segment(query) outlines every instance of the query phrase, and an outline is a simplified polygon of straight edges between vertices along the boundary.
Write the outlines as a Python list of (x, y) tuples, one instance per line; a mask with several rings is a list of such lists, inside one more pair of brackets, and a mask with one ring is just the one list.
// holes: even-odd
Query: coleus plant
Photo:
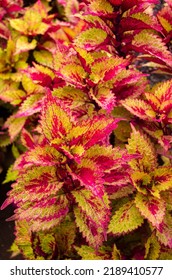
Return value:
[[(35, 1), (33, 5), (17, 1), (6, 1), (0, 11), (1, 22), (0, 27), (0, 92), (1, 106), (9, 109), (11, 114), (7, 119), (3, 119), (0, 141), (0, 147), (12, 147), (12, 152), (16, 160), (8, 170), (4, 184), (13, 181), (7, 199), (0, 208), (3, 209), (10, 204), (14, 204), (14, 215), (7, 220), (15, 220), (15, 240), (11, 250), (15, 253), (22, 253), (26, 259), (172, 259), (172, 253), (172, 210), (171, 201), (172, 197), (171, 112), (172, 81), (170, 77), (172, 65), (171, 42), (172, 21), (170, 12), (172, 6), (169, 0), (164, 3), (158, 13), (155, 8), (159, 1), (155, 0), (84, 0)], [(150, 73), (165, 73), (169, 79), (152, 86)], [(144, 67), (152, 68), (150, 72), (144, 74)]]

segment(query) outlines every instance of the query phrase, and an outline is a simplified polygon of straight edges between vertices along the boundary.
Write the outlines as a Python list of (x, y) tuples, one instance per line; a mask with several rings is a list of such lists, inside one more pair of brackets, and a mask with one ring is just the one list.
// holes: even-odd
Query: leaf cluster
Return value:
[[(39, 0), (27, 6), (22, 0), (2, 1), (0, 12), (0, 98), (3, 108), (10, 108), (10, 117), (1, 119), (0, 146), (3, 150), (6, 146), (11, 147), (15, 160), (8, 170), (4, 183), (13, 182), (7, 198), (1, 209), (12, 203), (15, 205), (14, 215), (7, 220), (15, 220), (15, 241), (11, 249), (17, 253), (22, 253), (26, 259), (172, 259), (172, 208), (171, 204), (172, 192), (172, 82), (170, 78), (172, 67), (171, 41), (172, 37), (172, 8), (171, 1), (167, 0), (158, 12), (154, 12), (159, 0), (67, 0), (51, 1)], [(151, 74), (167, 76), (168, 80), (152, 85)], [(147, 74), (143, 69), (149, 69)]]

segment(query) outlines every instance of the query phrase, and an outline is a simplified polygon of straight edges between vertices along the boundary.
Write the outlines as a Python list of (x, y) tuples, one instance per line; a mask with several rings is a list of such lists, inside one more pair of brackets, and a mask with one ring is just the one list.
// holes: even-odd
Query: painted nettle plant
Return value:
[(15, 240), (10, 251), (22, 254), (25, 259), (77, 259), (110, 260), (141, 259), (150, 260), (172, 259), (172, 72), (172, 1), (146, 0), (47, 0), (30, 1), (14, 0), (0, 0), (0, 106), (9, 110), (9, 117), (1, 119), (0, 145), (1, 149), (11, 148), (16, 161), (9, 167), (4, 183), (11, 183), (11, 188), (6, 199), (1, 207), (2, 210), (10, 204), (14, 206), (14, 215), (7, 220), (15, 220)]

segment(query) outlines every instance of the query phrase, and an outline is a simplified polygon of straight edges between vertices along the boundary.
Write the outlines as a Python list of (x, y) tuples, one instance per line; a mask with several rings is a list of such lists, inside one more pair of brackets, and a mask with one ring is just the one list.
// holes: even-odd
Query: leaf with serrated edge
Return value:
[(75, 39), (75, 43), (77, 47), (80, 47), (85, 49), (89, 51), (92, 50), (96, 49), (100, 44), (104, 43), (107, 37), (107, 33), (101, 29), (99, 28), (91, 28), (84, 31)]
[(5, 123), (5, 127), (8, 127), (8, 129), (11, 141), (13, 141), (18, 135), (24, 126), (27, 118), (25, 117), (16, 118), (15, 115), (11, 115), (13, 116), (9, 117)]
[(153, 232), (151, 236), (147, 239), (145, 246), (145, 254), (144, 259), (149, 260), (155, 260), (159, 258), (161, 246), (160, 245), (155, 234), (155, 232)]
[(172, 222), (172, 218), (171, 214), (167, 212), (165, 217), (164, 218), (164, 219), (160, 226), (159, 230), (156, 231), (156, 234), (159, 241), (166, 246), (170, 247), (171, 249), (172, 247), (172, 226), (171, 228)]
[(159, 228), (159, 227), (162, 222), (165, 215), (165, 212), (166, 206), (164, 201), (154, 197), (150, 195), (144, 195), (141, 193), (137, 193), (135, 198), (135, 202), (136, 206), (139, 210), (143, 217), (147, 218), (152, 224), (154, 226), (157, 228)]
[(28, 151), (21, 155), (21, 157), (16, 160), (15, 163), (15, 169), (21, 170), (19, 169), (24, 168), (31, 166), (49, 166), (58, 164), (61, 157), (61, 155), (55, 148), (48, 145), (44, 145), (46, 146), (36, 146)]
[(122, 100), (122, 105), (131, 113), (144, 120), (152, 121), (156, 118), (156, 114), (150, 105), (146, 101), (138, 99), (133, 99), (129, 98), (123, 101)]
[(134, 130), (131, 134), (131, 136), (129, 140), (128, 139), (128, 144), (126, 147), (128, 151), (129, 154), (133, 154), (138, 153), (140, 154), (141, 158), (131, 160), (130, 163), (131, 166), (133, 170), (137, 171), (146, 172), (150, 172), (155, 168), (157, 167), (156, 153), (155, 148), (146, 134), (142, 134), (140, 131), (136, 131), (134, 128)]
[(5, 181), (4, 179), (3, 184), (5, 184), (9, 182), (14, 181), (17, 179), (18, 175), (18, 171), (17, 170), (13, 170), (13, 165), (11, 165), (8, 170), (6, 176)]
[[(109, 219), (110, 219), (109, 201), (107, 195), (104, 195), (104, 197), (100, 198), (97, 197), (87, 190), (81, 190), (79, 191), (74, 191), (72, 192), (78, 204), (79, 208), (75, 210), (76, 222), (80, 230), (87, 239), (87, 240), (91, 246), (95, 247), (99, 247), (102, 243), (106, 237), (106, 231)], [(91, 237), (89, 240), (89, 236)], [(83, 230), (85, 229), (86, 231)]]
[(134, 47), (135, 48), (141, 52), (146, 53), (148, 53), (156, 57), (171, 67), (172, 65), (172, 55), (168, 50), (161, 38), (154, 34), (152, 31), (148, 30), (144, 30), (135, 35), (135, 36), (132, 42), (132, 44)]
[(169, 189), (172, 188), (172, 168), (170, 167), (160, 167), (156, 169), (152, 172), (152, 177), (153, 183), (151, 191), (153, 195), (159, 198), (160, 198), (161, 192)]
[(62, 109), (60, 105), (57, 104), (56, 99), (55, 97), (54, 97), (50, 94), (49, 93), (44, 101), (41, 119), (41, 125), (42, 131), (44, 135), (47, 139), (51, 141), (53, 139), (60, 136), (60, 139), (62, 136), (62, 138), (66, 136), (69, 131), (71, 130), (72, 126), (70, 119), (66, 112)]
[(136, 229), (140, 226), (142, 225), (144, 220), (139, 211), (136, 207), (134, 203), (134, 201), (130, 201), (118, 209), (112, 217), (109, 226), (108, 230), (109, 234), (110, 232), (116, 235), (119, 235), (127, 233), (132, 231)]
[(78, 247), (76, 248), (77, 252), (82, 258), (82, 260), (102, 260), (102, 258), (98, 253), (97, 255), (94, 249), (94, 248), (84, 245), (83, 244), (80, 248)]

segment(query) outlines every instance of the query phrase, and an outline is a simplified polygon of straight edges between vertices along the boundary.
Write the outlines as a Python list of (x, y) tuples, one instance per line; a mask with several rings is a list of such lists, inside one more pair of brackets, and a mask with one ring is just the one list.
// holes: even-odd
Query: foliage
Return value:
[[(170, 78), (172, 67), (171, 43), (172, 39), (172, 4), (168, 0), (157, 13), (154, 9), (159, 0), (91, 0), (37, 1), (33, 4), (25, 5), (22, 0), (1, 1), (0, 18), (0, 92), (1, 106), (10, 112), (9, 116), (1, 120), (0, 145), (2, 149), (11, 147), (15, 160), (8, 170), (4, 184), (13, 181), (7, 198), (1, 207), (2, 210), (11, 203), (15, 206), (14, 215), (7, 220), (15, 220), (15, 239), (12, 250), (23, 254), (26, 259), (172, 259), (172, 208), (171, 204), (172, 194), (172, 82)], [(168, 80), (152, 85), (151, 81), (151, 73), (155, 75), (162, 73), (167, 75)], [(143, 68), (150, 68), (152, 72), (144, 73)]]

